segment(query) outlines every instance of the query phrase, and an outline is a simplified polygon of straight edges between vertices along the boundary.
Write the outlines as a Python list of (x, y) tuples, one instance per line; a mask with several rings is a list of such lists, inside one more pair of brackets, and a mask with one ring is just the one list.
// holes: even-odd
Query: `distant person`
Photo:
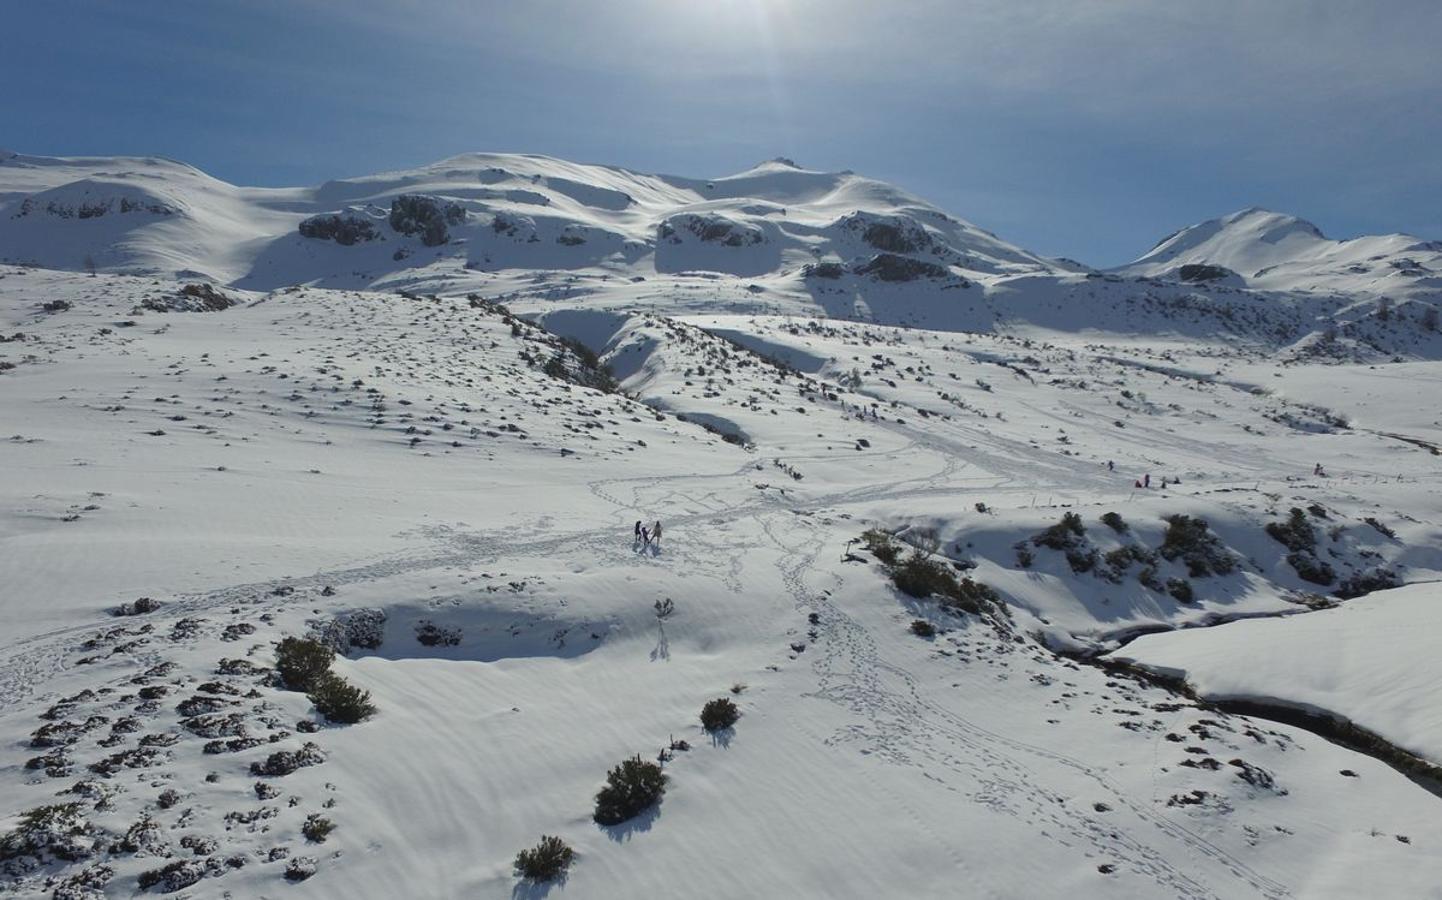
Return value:
[(640, 541), (642, 537), (643, 529), (641, 520), (636, 520), (634, 527), (634, 537), (636, 541)]
[(652, 542), (658, 545), (661, 539), (662, 533), (662, 527), (659, 519), (654, 525), (651, 534)]
[(1150, 488), (1150, 474), (1148, 473), (1143, 476), (1143, 488)]
[(1114, 471), (1115, 467), (1114, 461), (1109, 460), (1107, 464), (1109, 472)]
[(649, 546), (651, 539), (651, 535), (648, 529), (641, 527), (641, 535), (643, 546)]

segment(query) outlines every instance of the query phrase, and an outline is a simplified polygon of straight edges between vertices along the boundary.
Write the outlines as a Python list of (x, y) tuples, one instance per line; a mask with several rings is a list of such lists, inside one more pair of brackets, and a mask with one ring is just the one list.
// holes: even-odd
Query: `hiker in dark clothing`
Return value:
[(1150, 488), (1150, 474), (1148, 473), (1144, 475), (1143, 482), (1143, 488)]
[(651, 541), (651, 534), (645, 527), (641, 527), (641, 535), (643, 546), (649, 546)]
[(634, 528), (634, 538), (637, 542), (641, 541), (643, 529), (641, 520), (636, 520)]
[(651, 534), (653, 543), (659, 545), (662, 534), (662, 526), (658, 519), (655, 523)]

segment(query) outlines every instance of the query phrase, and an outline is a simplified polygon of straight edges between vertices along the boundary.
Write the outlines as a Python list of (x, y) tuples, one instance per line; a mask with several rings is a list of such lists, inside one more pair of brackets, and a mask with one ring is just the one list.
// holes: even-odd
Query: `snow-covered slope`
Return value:
[[(1328, 240), (1314, 224), (1298, 218), (1258, 208), (1249, 208), (1230, 215), (1189, 226), (1162, 240), (1149, 253), (1117, 271), (1125, 274), (1177, 278), (1199, 282), (1224, 281), (1234, 275), (1246, 284), (1263, 290), (1375, 295), (1400, 299), (1417, 296), (1442, 298), (1442, 242), (1401, 234), (1365, 236), (1347, 240)], [(1206, 267), (1219, 267), (1229, 272), (1213, 271)]]
[[(118, 897), (177, 888), (193, 896), (605, 897), (683, 892), (702, 897), (1028, 896), (1235, 897), (1428, 896), (1442, 877), (1434, 845), (1442, 820), (1436, 796), (1385, 763), (1295, 726), (1221, 711), (1141, 677), (1085, 663), (1141, 631), (1210, 625), (1232, 617), (1308, 613), (1348, 584), (1421, 583), (1441, 578), (1437, 423), (1399, 404), (1372, 404), (1364, 429), (1318, 405), (1351, 368), (1278, 362), (1264, 349), (1215, 339), (1154, 300), (1131, 314), (1178, 328), (1156, 337), (957, 333), (802, 317), (701, 313), (681, 317), (525, 297), (541, 327), (486, 299), (323, 289), (193, 289), (161, 278), (0, 268), (0, 466), (0, 664), (1, 879), (21, 897)], [(280, 639), (310, 634), (342, 643), (333, 671), (371, 694), (375, 715), (342, 727), (271, 673)], [(998, 603), (967, 612), (904, 592), (865, 531), (889, 530), (896, 549), (988, 586)], [(669, 786), (660, 804), (622, 826), (592, 822), (592, 802), (608, 768), (633, 755), (663, 760)], [(578, 852), (568, 880), (550, 889), (516, 877), (511, 861), (543, 834), (557, 834)], [(1314, 524), (1315, 553), (1299, 561), (1265, 530), (1297, 507)], [(738, 703), (740, 722), (712, 736), (696, 720), (701, 704), (724, 696)], [(1425, 709), (1427, 684), (1398, 681), (1391, 699)], [(1399, 670), (1431, 647), (1422, 639), (1389, 645)], [(1405, 367), (1417, 392), (1439, 379), (1435, 362)], [(659, 544), (633, 540), (636, 520), (666, 526)], [(1431, 608), (1407, 607), (1420, 636), (1435, 624)], [(1320, 562), (1334, 569), (1331, 587), (1301, 578)], [(610, 393), (592, 355), (609, 364), (624, 393)]]
[(1292, 706), (1319, 714), (1338, 716), (1381, 735), (1411, 753), (1434, 760), (1442, 760), (1442, 711), (1430, 696), (1442, 676), (1442, 661), (1434, 650), (1437, 634), (1420, 623), (1431, 623), (1442, 610), (1442, 592), (1435, 582), (1377, 592), (1345, 605), (1303, 616), (1237, 622), (1211, 629), (1181, 631), (1145, 636), (1114, 655), (1185, 678), (1206, 698), (1222, 700), (1240, 699)]

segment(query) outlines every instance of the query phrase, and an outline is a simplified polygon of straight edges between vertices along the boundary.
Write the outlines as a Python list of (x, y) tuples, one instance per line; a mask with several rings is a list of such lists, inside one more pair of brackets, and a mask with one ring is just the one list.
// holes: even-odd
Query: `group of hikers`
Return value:
[[(1150, 473), (1146, 473), (1139, 479), (1135, 480), (1134, 487), (1141, 489), (1150, 489), (1151, 485), (1151, 477)], [(1173, 477), (1169, 480), (1168, 476), (1163, 475), (1160, 482), (1160, 486), (1163, 490), (1169, 485), (1180, 485), (1180, 477)], [(1108, 460), (1107, 467), (1109, 472), (1115, 471), (1115, 465), (1114, 461)]]
[(642, 546), (659, 545), (662, 535), (662, 526), (659, 520), (649, 529), (643, 525), (642, 520), (636, 520), (634, 528), (635, 541)]

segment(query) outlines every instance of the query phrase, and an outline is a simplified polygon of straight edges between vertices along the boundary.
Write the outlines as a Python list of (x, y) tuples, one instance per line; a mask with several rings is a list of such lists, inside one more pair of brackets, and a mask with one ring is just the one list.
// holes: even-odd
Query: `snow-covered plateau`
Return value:
[[(1402, 235), (1331, 241), (1303, 220), (1253, 209), (1183, 229), (1128, 266), (1106, 271), (1034, 254), (883, 182), (772, 161), (730, 178), (676, 178), (526, 155), (469, 154), (420, 168), (291, 189), (236, 187), (169, 159), (0, 157), (0, 895), (23, 897), (191, 897), (1442, 898), (1442, 726), (1435, 697), (1442, 607), (1442, 244)], [(610, 772), (635, 758), (660, 767), (665, 793), (613, 822), (596, 802)], [(516, 861), (547, 834), (573, 851), (557, 879), (525, 878)], [(740, 718), (703, 728), (703, 705), (731, 702)], [(1366, 729), (1360, 744), (1318, 722)]]

